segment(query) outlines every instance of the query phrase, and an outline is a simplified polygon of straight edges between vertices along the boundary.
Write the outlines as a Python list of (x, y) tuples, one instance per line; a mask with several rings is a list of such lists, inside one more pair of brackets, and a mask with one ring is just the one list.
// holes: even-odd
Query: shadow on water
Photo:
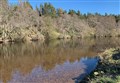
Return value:
[(69, 83), (74, 83), (74, 80), (76, 83), (86, 75), (90, 73), (95, 67), (97, 63), (97, 58), (93, 58), (97, 55), (97, 53), (102, 51), (106, 49), (107, 48), (116, 47), (120, 45), (119, 40), (117, 39), (113, 41), (113, 39), (83, 39), (80, 40), (73, 40), (75, 41), (67, 40), (52, 40), (51, 42), (43, 43), (36, 42), (28, 43), (8, 44), (1, 44), (0, 47), (0, 77), (1, 83), (3, 82), (6, 83), (6, 82), (13, 83), (20, 82), (24, 83), (25, 82), (44, 83)]

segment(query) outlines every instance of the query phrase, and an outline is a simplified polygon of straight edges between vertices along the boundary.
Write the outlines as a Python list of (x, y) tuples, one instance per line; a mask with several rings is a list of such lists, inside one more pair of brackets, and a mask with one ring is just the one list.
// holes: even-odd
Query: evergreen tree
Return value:
[(32, 9), (33, 9), (31, 5), (27, 0), (26, 2), (24, 2), (25, 7)]
[(44, 15), (44, 9), (42, 4), (40, 4), (40, 16)]
[(108, 16), (107, 12), (106, 14), (105, 12), (105, 16)]
[(76, 12), (75, 10), (69, 10), (68, 14), (70, 14), (72, 16), (77, 13)]
[(39, 6), (36, 6), (36, 10), (39, 16), (41, 16), (40, 11), (41, 10), (37, 7)]
[(64, 11), (60, 8), (56, 10), (58, 11), (57, 12), (58, 16), (62, 16), (64, 13)]
[(56, 10), (53, 6), (52, 4), (48, 3), (44, 3), (43, 9), (42, 9), (44, 13), (44, 15), (46, 15), (54, 17), (56, 16)]
[(120, 15), (115, 15), (116, 22), (120, 21)]
[(77, 12), (78, 17), (79, 16), (81, 15), (79, 9)]
[(101, 16), (101, 14), (96, 12), (95, 15), (100, 16)]
[(66, 12), (68, 11), (64, 10), (64, 14), (68, 13)]

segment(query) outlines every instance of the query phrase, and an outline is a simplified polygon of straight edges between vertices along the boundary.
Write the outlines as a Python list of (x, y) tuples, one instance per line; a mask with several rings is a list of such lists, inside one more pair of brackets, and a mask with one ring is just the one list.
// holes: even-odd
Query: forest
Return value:
[(10, 4), (9, 5), (8, 0), (0, 0), (0, 43), (7, 42), (15, 42), (34, 41), (38, 40), (42, 41), (48, 39), (46, 40), (57, 39), (65, 39), (82, 38), (86, 38), (108, 37), (120, 37), (120, 15), (116, 15), (110, 14), (105, 13), (104, 15), (97, 13), (92, 14), (92, 13), (83, 14), (79, 11), (81, 10), (76, 11), (72, 9), (71, 9), (68, 11), (65, 10), (61, 8), (56, 9), (51, 3), (45, 3), (38, 6), (34, 9), (29, 2), (30, 1), (23, 1), (19, 0), (19, 3), (17, 4)]

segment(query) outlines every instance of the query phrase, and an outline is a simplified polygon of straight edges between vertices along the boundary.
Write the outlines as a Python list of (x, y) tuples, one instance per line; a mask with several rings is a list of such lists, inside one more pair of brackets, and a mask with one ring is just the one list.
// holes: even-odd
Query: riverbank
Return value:
[(96, 69), (88, 76), (80, 83), (120, 83), (120, 49), (116, 49), (110, 48), (112, 49), (106, 50), (102, 53), (98, 54), (100, 55), (100, 60)]
[(12, 4), (8, 4), (8, 1), (6, 0), (1, 0), (0, 13), (0, 43), (9, 42), (19, 42), (24, 41), (22, 42), (29, 41), (36, 41), (40, 40), (41, 41), (45, 40), (60, 39), (65, 39), (84, 38), (89, 38), (112, 37), (120, 37), (120, 15), (108, 15), (92, 14), (91, 13), (85, 14), (80, 14), (80, 10), (79, 12), (72, 10), (65, 12), (65, 10), (61, 9), (56, 9), (52, 4), (48, 3), (40, 4), (42, 5), (36, 8), (37, 9), (32, 8), (31, 3), (30, 5), (29, 1), (21, 1), (17, 4), (13, 5)]

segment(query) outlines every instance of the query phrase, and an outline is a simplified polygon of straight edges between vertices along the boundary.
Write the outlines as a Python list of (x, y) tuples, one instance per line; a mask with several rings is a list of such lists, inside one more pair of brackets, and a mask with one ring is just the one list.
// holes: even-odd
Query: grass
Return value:
[(116, 76), (116, 78), (113, 78), (104, 76), (102, 77), (98, 78), (100, 79), (95, 79), (90, 82), (92, 83), (120, 83), (120, 76)]
[[(95, 72), (92, 72), (89, 76), (84, 79), (85, 81), (86, 79), (86, 83), (120, 83), (120, 58), (119, 60), (120, 54), (120, 50), (117, 50), (113, 48), (106, 50), (102, 53), (101, 52), (101, 57), (108, 57), (106, 58), (101, 58), (101, 60), (99, 62), (97, 68), (93, 71)], [(113, 57), (117, 57), (117, 59), (115, 58)]]

